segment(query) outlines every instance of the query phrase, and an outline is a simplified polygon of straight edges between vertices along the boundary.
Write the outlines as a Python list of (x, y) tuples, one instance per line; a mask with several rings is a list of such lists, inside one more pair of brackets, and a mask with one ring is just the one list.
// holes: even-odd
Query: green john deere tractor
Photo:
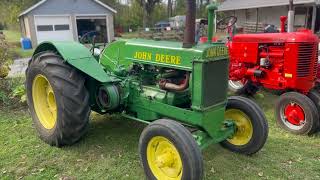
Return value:
[[(51, 145), (57, 146), (70, 145), (76, 142), (86, 133), (91, 110), (100, 113), (117, 113), (128, 119), (142, 122), (148, 125), (142, 132), (139, 143), (140, 156), (145, 173), (148, 179), (189, 179), (194, 180), (201, 179), (203, 175), (203, 163), (201, 150), (214, 143), (219, 143), (224, 147), (232, 151), (249, 155), (258, 152), (265, 144), (268, 134), (268, 126), (262, 110), (252, 101), (243, 97), (231, 97), (227, 99), (228, 73), (228, 51), (223, 43), (210, 43), (195, 45), (195, 0), (187, 0), (188, 6), (184, 43), (136, 39), (116, 41), (106, 46), (98, 58), (93, 53), (82, 45), (75, 42), (45, 42), (39, 45), (36, 50), (26, 72), (26, 83), (29, 108), (36, 128), (42, 140)], [(213, 22), (216, 6), (212, 4), (208, 6), (209, 18), (209, 40), (213, 35)]]

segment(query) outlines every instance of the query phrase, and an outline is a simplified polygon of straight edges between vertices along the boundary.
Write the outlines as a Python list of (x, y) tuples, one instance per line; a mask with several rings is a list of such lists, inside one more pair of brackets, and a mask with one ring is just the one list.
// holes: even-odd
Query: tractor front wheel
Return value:
[(237, 96), (229, 98), (227, 103), (225, 115), (225, 119), (228, 120), (234, 121), (236, 130), (234, 135), (228, 139), (220, 143), (222, 146), (234, 152), (250, 155), (255, 153), (259, 151), (264, 145), (267, 139), (268, 135), (268, 124), (264, 114), (262, 110), (256, 103), (249, 99), (242, 97)]
[(319, 121), (319, 117), (318, 110), (316, 106), (312, 100), (306, 96), (300, 93), (296, 92), (289, 92), (281, 95), (276, 103), (275, 110), (276, 119), (280, 127), (294, 134), (305, 135), (314, 133), (318, 126)]
[(64, 62), (62, 58), (53, 53), (46, 52), (32, 59), (26, 71), (26, 79), (27, 101), (34, 125), (42, 140), (51, 145), (57, 146), (70, 145), (76, 142), (84, 135), (88, 128), (88, 122), (90, 113), (89, 98), (89, 94), (84, 85), (85, 80), (81, 73)]
[(255, 95), (259, 89), (260, 88), (249, 80), (245, 79), (242, 80), (237, 81), (229, 80), (228, 82), (228, 86), (230, 91), (238, 95), (242, 95), (251, 96)]
[(177, 180), (202, 179), (203, 173), (203, 162), (201, 152), (191, 133), (183, 126), (179, 123), (171, 120), (161, 119), (152, 123), (145, 128), (140, 137), (139, 145), (140, 157), (147, 179), (157, 180), (158, 179)]

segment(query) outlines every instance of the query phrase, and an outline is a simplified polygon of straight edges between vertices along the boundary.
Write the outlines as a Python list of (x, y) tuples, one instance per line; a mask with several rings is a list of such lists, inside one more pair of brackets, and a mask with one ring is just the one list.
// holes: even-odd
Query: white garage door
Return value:
[(73, 35), (71, 25), (71, 21), (69, 16), (36, 16), (35, 19), (36, 31), (38, 43), (40, 43), (44, 41), (73, 41)]

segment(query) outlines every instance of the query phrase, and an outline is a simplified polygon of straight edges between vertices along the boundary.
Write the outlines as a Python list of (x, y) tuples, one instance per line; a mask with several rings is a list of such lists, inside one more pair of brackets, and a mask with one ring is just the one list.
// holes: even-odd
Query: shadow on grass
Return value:
[(140, 135), (145, 125), (141, 123), (121, 117), (120, 115), (99, 115), (92, 113), (91, 118), (90, 125), (88, 133), (77, 143), (71, 146), (65, 147), (61, 149), (68, 151), (76, 151), (82, 153), (99, 149), (110, 150), (120, 150), (128, 153), (133, 151), (137, 151), (138, 144)]

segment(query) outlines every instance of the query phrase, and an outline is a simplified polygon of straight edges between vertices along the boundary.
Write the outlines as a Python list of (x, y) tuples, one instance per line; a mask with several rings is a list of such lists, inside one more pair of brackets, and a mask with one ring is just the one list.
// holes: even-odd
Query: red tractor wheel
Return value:
[(319, 116), (317, 108), (315, 104), (306, 96), (300, 93), (294, 92), (288, 92), (290, 93), (285, 93), (281, 95), (278, 101), (277, 101), (275, 109), (276, 119), (280, 127), (292, 133), (297, 134), (303, 135), (310, 134), (314, 133), (318, 126)]
[(229, 80), (228, 84), (229, 86), (229, 90), (237, 94), (238, 95), (244, 95), (251, 96), (255, 94), (259, 89), (259, 87), (251, 82), (250, 80), (244, 79), (243, 80), (237, 81)]

